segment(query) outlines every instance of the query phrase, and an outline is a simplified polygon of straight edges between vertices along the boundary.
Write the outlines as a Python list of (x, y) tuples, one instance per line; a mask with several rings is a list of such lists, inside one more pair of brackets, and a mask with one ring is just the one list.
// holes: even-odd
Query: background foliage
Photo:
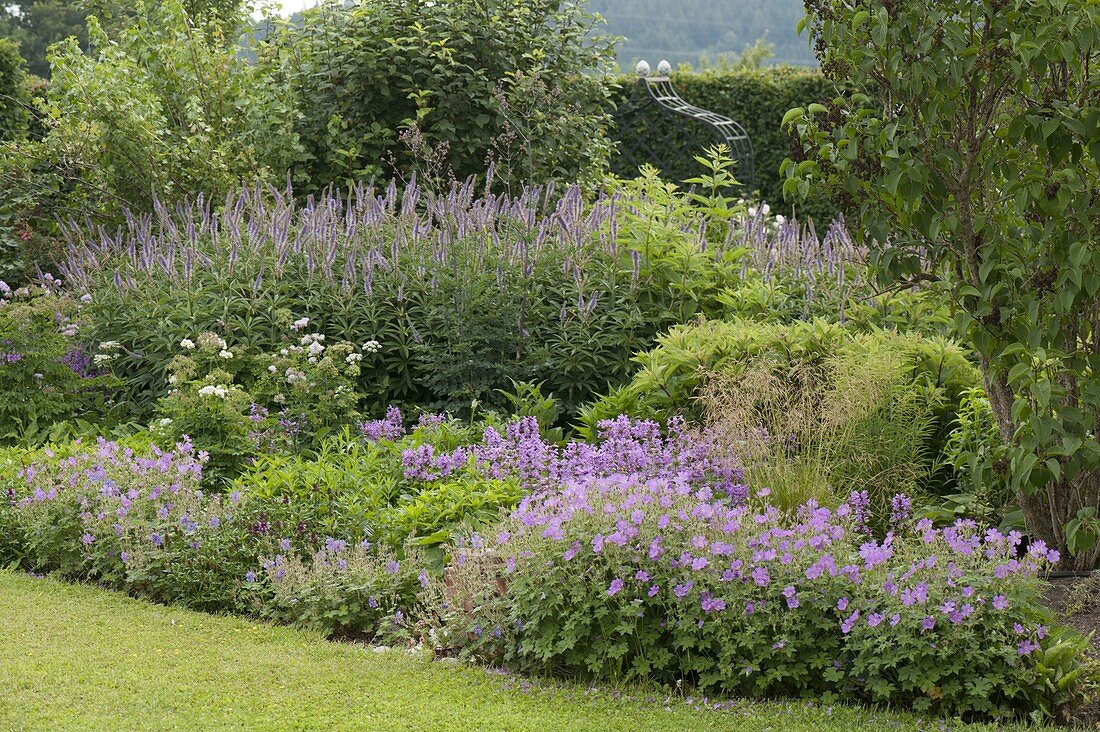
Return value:
[(584, 71), (605, 71), (613, 46), (581, 4), (559, 0), (507, 3), (476, 0), (445, 2), (392, 0), (346, 3), (329, 0), (268, 31), (260, 52), (260, 65), (296, 95), (297, 127), (308, 157), (294, 168), (294, 180), (315, 191), (333, 181), (342, 186), (352, 181), (412, 173), (443, 182), (484, 174), (489, 161), (497, 162), (498, 183), (574, 181), (596, 174), (606, 157), (607, 88), (600, 75), (582, 75)]
[(0, 231), (25, 239), (25, 250), (46, 267), (58, 248), (59, 222), (80, 221), (87, 226), (115, 226), (124, 218), (123, 209), (150, 211), (154, 197), (170, 201), (195, 193), (218, 199), (243, 181), (280, 180), (300, 148), (290, 126), (290, 109), (279, 90), (239, 57), (226, 38), (234, 38), (235, 20), (220, 23), (195, 23), (179, 0), (131, 5), (124, 21), (105, 28), (93, 17), (89, 23), (91, 51), (85, 53), (74, 38), (54, 47), (53, 74), (37, 113), (45, 128), (42, 138), (3, 143), (4, 155), (0, 163)]

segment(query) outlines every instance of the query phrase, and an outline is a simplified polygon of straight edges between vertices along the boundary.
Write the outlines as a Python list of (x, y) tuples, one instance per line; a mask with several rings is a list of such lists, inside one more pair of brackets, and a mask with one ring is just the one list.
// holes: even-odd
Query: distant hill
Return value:
[(714, 59), (715, 55), (741, 51), (759, 38), (765, 38), (775, 47), (772, 62), (800, 65), (817, 65), (805, 36), (797, 36), (796, 27), (804, 12), (803, 0), (589, 0), (589, 7), (607, 20), (607, 30), (612, 34), (627, 37), (619, 53), (619, 64), (628, 72), (639, 58), (644, 58), (654, 66), (660, 59), (667, 59), (675, 66), (684, 62), (697, 65), (704, 54)]

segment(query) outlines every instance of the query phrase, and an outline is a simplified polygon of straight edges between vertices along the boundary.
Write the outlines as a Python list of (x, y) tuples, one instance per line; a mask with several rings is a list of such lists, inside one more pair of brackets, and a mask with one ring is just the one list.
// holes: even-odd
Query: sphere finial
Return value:
[(649, 75), (651, 69), (649, 64), (645, 60), (641, 60), (637, 63), (635, 71), (636, 75), (640, 77), (644, 77)]

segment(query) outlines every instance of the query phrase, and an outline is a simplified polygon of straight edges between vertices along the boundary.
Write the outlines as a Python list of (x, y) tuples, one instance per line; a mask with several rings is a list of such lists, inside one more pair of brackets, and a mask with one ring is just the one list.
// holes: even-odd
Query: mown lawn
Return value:
[[(841, 707), (826, 709), (801, 703), (738, 702), (728, 711), (701, 710), (681, 698), (670, 701), (644, 694), (614, 700), (611, 693), (528, 684), (517, 679), (418, 658), (396, 651), (380, 654), (366, 647), (327, 642), (310, 633), (153, 605), (110, 592), (0, 571), (0, 730), (230, 730), (540, 730), (765, 730), (944, 729), (938, 724), (908, 716)], [(993, 729), (989, 727), (947, 724), (950, 729)]]

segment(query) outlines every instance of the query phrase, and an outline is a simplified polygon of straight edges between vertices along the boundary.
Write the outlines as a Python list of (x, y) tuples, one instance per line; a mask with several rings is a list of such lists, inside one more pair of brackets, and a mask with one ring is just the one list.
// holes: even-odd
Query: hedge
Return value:
[[(782, 118), (789, 109), (837, 96), (836, 87), (816, 69), (790, 66), (776, 66), (744, 71), (672, 72), (672, 81), (678, 93), (689, 103), (729, 117), (740, 123), (749, 133), (755, 152), (755, 184), (763, 200), (768, 201), (774, 211), (789, 213), (794, 202), (783, 200), (780, 165), (789, 152), (789, 137), (780, 127)], [(623, 146), (640, 144), (639, 133), (644, 132), (650, 142), (683, 139), (699, 150), (714, 141), (710, 137), (693, 133), (688, 127), (677, 131), (666, 123), (652, 126), (644, 131), (633, 125), (628, 128), (622, 125), (612, 133), (615, 140)], [(838, 211), (832, 202), (821, 199), (799, 204), (794, 208), (800, 218), (832, 219)], [(616, 104), (628, 100), (635, 91), (634, 77), (623, 77), (615, 95)], [(683, 164), (667, 165), (664, 171), (669, 178), (682, 178)], [(687, 160), (693, 175), (698, 169), (688, 156)], [(620, 174), (633, 172), (616, 170)]]

